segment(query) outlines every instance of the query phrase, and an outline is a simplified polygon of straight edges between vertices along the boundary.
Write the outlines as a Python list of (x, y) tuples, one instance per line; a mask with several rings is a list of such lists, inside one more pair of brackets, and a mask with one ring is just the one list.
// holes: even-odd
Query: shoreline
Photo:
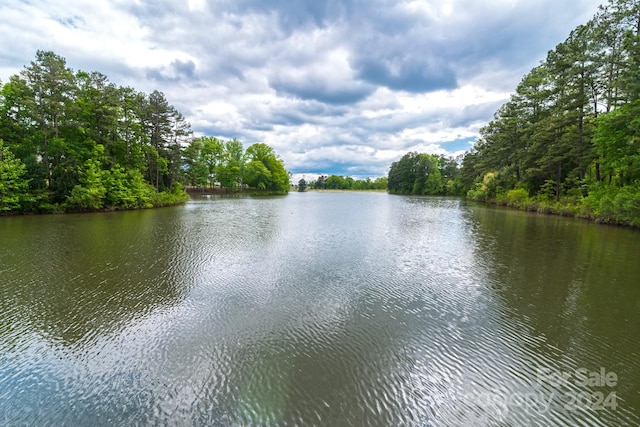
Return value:
[[(631, 229), (640, 230), (640, 223), (634, 223), (617, 219), (615, 213), (611, 215), (600, 215), (592, 213), (586, 204), (581, 204), (553, 201), (542, 201), (529, 198), (522, 200), (490, 199), (485, 201), (477, 200), (461, 195), (456, 196), (434, 195), (421, 195), (427, 197), (456, 197), (469, 202), (487, 206), (494, 206), (544, 215), (548, 215), (579, 219), (587, 221), (595, 224), (622, 227)], [(413, 195), (409, 194), (388, 193), (396, 195)]]
[(463, 198), (470, 202), (488, 205), (531, 213), (535, 213), (543, 215), (573, 218), (587, 221), (594, 224), (621, 227), (638, 230), (640, 230), (640, 224), (636, 224), (626, 221), (619, 221), (613, 216), (608, 216), (596, 215), (585, 211), (588, 207), (557, 202), (552, 203), (529, 200), (520, 205), (515, 205), (506, 201), (502, 201), (494, 199), (484, 202), (472, 200), (468, 198)]

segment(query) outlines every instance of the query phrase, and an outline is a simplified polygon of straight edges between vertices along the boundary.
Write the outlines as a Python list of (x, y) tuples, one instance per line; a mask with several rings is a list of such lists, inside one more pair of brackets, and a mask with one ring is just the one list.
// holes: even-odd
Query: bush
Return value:
[(483, 202), (487, 202), (487, 190), (485, 185), (481, 183), (476, 183), (467, 193), (467, 198), (474, 201)]
[(78, 208), (84, 210), (97, 210), (103, 208), (103, 201), (106, 191), (104, 187), (100, 186), (87, 188), (77, 184), (73, 189), (71, 193), (67, 198), (67, 204), (72, 208)]
[(600, 184), (592, 186), (589, 196), (583, 199), (580, 205), (579, 216), (594, 219), (599, 222), (624, 224), (640, 226), (640, 187), (636, 186), (627, 186), (617, 189), (611, 186), (603, 186)]
[(188, 195), (184, 189), (181, 184), (177, 183), (172, 186), (171, 190), (169, 190), (157, 193), (154, 195), (154, 199), (153, 206), (158, 207), (162, 207), (176, 205), (185, 203), (189, 199)]
[(0, 211), (20, 210), (20, 200), (27, 195), (28, 187), (28, 180), (23, 179), (26, 173), (26, 167), (22, 161), (14, 156), (14, 155), (0, 138)]
[(552, 200), (556, 198), (557, 185), (555, 180), (546, 180), (540, 188), (539, 197), (543, 198), (546, 200)]
[(528, 199), (528, 192), (522, 188), (510, 190), (506, 193), (506, 202), (508, 206), (519, 208), (519, 209), (524, 208)]
[(70, 194), (66, 199), (66, 203), (71, 209), (92, 210), (97, 210), (102, 208), (104, 204), (104, 199), (107, 192), (102, 180), (103, 175), (98, 161), (89, 159), (85, 164), (80, 174), (80, 184), (74, 186)]
[(635, 186), (626, 186), (621, 188), (617, 195), (613, 198), (612, 204), (615, 215), (618, 222), (627, 223), (633, 225), (640, 225), (640, 188)]
[(149, 208), (153, 207), (154, 195), (157, 191), (150, 184), (145, 181), (140, 172), (134, 169), (125, 170), (124, 168), (117, 166), (108, 171), (103, 171), (105, 184), (107, 190), (106, 201), (112, 208), (121, 209)]
[(37, 210), (38, 213), (57, 214), (64, 213), (66, 208), (62, 205), (58, 203), (43, 202), (38, 205)]

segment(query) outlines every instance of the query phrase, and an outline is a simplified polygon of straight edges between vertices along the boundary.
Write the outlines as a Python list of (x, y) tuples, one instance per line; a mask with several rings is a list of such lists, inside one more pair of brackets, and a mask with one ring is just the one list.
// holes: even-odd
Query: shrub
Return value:
[(467, 193), (467, 197), (471, 200), (481, 202), (485, 202), (487, 199), (487, 193), (486, 186), (481, 183), (476, 183)]
[(177, 183), (172, 186), (172, 189), (161, 192), (155, 194), (154, 199), (153, 205), (157, 207), (171, 206), (185, 203), (189, 197), (185, 191), (181, 184)]
[(640, 188), (633, 186), (626, 186), (621, 188), (611, 203), (612, 206), (615, 213), (616, 218), (619, 222), (628, 223), (632, 225), (640, 225)]
[(509, 190), (506, 194), (506, 201), (507, 205), (512, 207), (521, 208), (525, 207), (528, 199), (528, 192), (522, 188), (517, 188), (519, 189)]
[(66, 203), (71, 209), (92, 210), (97, 210), (102, 208), (104, 203), (104, 199), (107, 192), (102, 180), (103, 176), (98, 160), (90, 160), (86, 162), (80, 174), (80, 184), (74, 186), (70, 194), (66, 199)]

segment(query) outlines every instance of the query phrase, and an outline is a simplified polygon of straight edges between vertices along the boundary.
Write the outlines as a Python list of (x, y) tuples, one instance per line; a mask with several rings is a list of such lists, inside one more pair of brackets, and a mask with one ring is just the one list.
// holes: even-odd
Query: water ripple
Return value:
[[(555, 280), (553, 289), (543, 288), (549, 269), (529, 271), (519, 241), (531, 226), (526, 221), (513, 224), (508, 213), (495, 220), (493, 211), (470, 209), (457, 200), (366, 194), (308, 193), (279, 198), (215, 198), (195, 201), (182, 208), (58, 218), (7, 218), (14, 226), (2, 230), (12, 248), (0, 246), (0, 298), (0, 424), (17, 425), (301, 425), (435, 426), (478, 425), (632, 425), (638, 423), (638, 348), (632, 332), (639, 322), (633, 308), (617, 302), (614, 318), (621, 323), (617, 329), (605, 322), (606, 306), (591, 307), (596, 286), (587, 282), (588, 265), (581, 263), (566, 284)], [(568, 411), (565, 396), (599, 390), (571, 382), (555, 385), (539, 372), (564, 372), (580, 368), (599, 369), (604, 363), (620, 374), (618, 411)], [(29, 242), (34, 232), (41, 243), (17, 248), (17, 242)], [(42, 268), (34, 271), (29, 259), (43, 259)], [(545, 315), (557, 322), (549, 327)], [(555, 255), (569, 261), (564, 251)], [(554, 240), (563, 232), (555, 227)]]

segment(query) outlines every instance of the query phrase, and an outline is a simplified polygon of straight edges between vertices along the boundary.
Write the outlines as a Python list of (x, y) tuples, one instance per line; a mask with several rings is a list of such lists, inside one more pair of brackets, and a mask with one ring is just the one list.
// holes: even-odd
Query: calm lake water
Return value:
[(273, 198), (198, 198), (181, 207), (131, 212), (0, 218), (0, 425), (294, 425), (351, 426), (560, 425), (636, 425), (640, 423), (640, 233), (635, 230), (596, 225), (577, 220), (480, 206), (455, 199), (392, 196), (382, 193), (309, 193)]

